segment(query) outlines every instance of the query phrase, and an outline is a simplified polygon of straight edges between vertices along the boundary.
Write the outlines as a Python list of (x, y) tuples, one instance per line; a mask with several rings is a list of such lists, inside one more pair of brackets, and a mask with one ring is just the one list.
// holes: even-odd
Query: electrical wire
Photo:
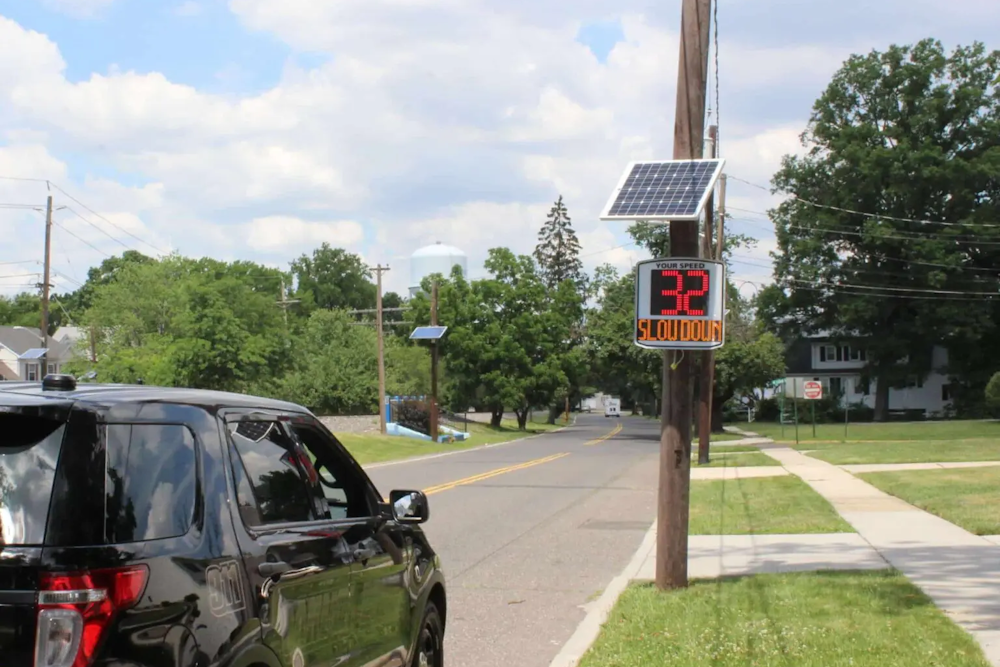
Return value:
[(60, 228), (65, 232), (104, 256), (109, 258), (113, 256), (98, 248), (89, 242), (69, 230), (58, 222), (53, 219), (53, 225)]
[(91, 221), (89, 220), (73, 208), (67, 205), (67, 209), (87, 224), (99, 231), (110, 239), (121, 245), (125, 248), (131, 250), (135, 250), (133, 248), (122, 241)]
[(169, 253), (165, 252), (110, 220), (98, 213), (54, 183), (47, 181), (52, 187), (96, 217), (127, 235), (152, 249), (157, 253), (161, 255), (168, 255)]
[[(870, 213), (852, 209), (822, 204), (803, 198), (791, 193), (787, 193), (789, 197), (797, 201), (813, 207), (862, 216), (874, 219), (929, 225), (964, 227), (973, 226), (984, 228), (1000, 228), (1000, 223), (958, 222), (950, 222), (935, 220), (901, 217)], [(735, 176), (726, 174), (728, 180), (740, 182), (772, 194), (771, 189)], [(728, 207), (732, 210), (737, 210), (754, 213), (760, 212)]]

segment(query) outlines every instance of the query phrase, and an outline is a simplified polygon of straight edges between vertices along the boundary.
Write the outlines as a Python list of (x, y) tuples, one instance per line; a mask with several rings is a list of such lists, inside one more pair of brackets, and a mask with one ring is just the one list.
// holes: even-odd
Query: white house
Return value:
[[(47, 350), (40, 329), (36, 328), (13, 326), (0, 326), (0, 378), (9, 381), (40, 381), (46, 374), (59, 373), (63, 365), (73, 357), (73, 345), (68, 339), (58, 340), (53, 336), (49, 338)], [(42, 357), (46, 357), (46, 369), (41, 369)]]
[[(785, 382), (786, 395), (804, 398), (804, 381), (813, 380), (823, 383), (824, 395), (842, 393), (841, 403), (863, 404), (874, 409), (876, 380), (864, 381), (862, 372), (867, 363), (867, 354), (863, 341), (839, 342), (826, 335), (814, 337), (798, 339), (788, 347), (786, 355), (787, 372)], [(932, 370), (926, 378), (912, 377), (904, 388), (890, 388), (888, 409), (893, 410), (910, 410), (923, 411), (927, 417), (940, 417), (951, 404), (947, 372), (948, 354), (944, 347), (934, 346), (932, 353)]]

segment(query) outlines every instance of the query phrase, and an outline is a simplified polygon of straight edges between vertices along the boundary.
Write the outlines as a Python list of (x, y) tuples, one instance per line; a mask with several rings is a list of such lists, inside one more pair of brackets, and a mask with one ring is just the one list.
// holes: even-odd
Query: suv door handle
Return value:
[(258, 567), (258, 571), (261, 576), (269, 578), (288, 572), (292, 569), (291, 565), (282, 561), (267, 561), (259, 564)]

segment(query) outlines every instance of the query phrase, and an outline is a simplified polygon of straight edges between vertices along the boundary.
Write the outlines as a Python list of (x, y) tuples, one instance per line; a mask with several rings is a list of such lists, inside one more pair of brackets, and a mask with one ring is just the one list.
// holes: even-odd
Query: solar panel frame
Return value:
[(47, 355), (49, 349), (45, 348), (34, 348), (27, 350), (18, 359), (25, 360), (37, 360)]
[[(617, 220), (640, 221), (660, 221), (664, 222), (675, 221), (696, 221), (700, 220), (704, 208), (723, 170), (726, 161), (722, 157), (713, 159), (648, 161), (633, 161), (629, 163), (601, 213), (600, 219), (606, 221)], [(704, 185), (693, 211), (687, 213), (669, 212), (645, 212), (641, 211), (615, 214), (611, 213), (617, 203), (625, 187), (637, 166), (642, 165), (699, 165), (712, 163), (716, 166), (709, 174), (709, 179)]]
[[(443, 337), (448, 328), (447, 326), (417, 326), (410, 335), (408, 339), (415, 340), (438, 340)], [(417, 335), (421, 332), (426, 332), (432, 335)]]

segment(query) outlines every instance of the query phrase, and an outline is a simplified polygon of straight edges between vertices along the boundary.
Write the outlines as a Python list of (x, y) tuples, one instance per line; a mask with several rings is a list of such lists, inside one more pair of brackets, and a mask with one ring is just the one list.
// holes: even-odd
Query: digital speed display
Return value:
[(637, 267), (635, 343), (643, 347), (661, 349), (716, 349), (724, 344), (723, 290), (725, 283), (724, 264), (712, 260), (668, 258), (641, 262)]

